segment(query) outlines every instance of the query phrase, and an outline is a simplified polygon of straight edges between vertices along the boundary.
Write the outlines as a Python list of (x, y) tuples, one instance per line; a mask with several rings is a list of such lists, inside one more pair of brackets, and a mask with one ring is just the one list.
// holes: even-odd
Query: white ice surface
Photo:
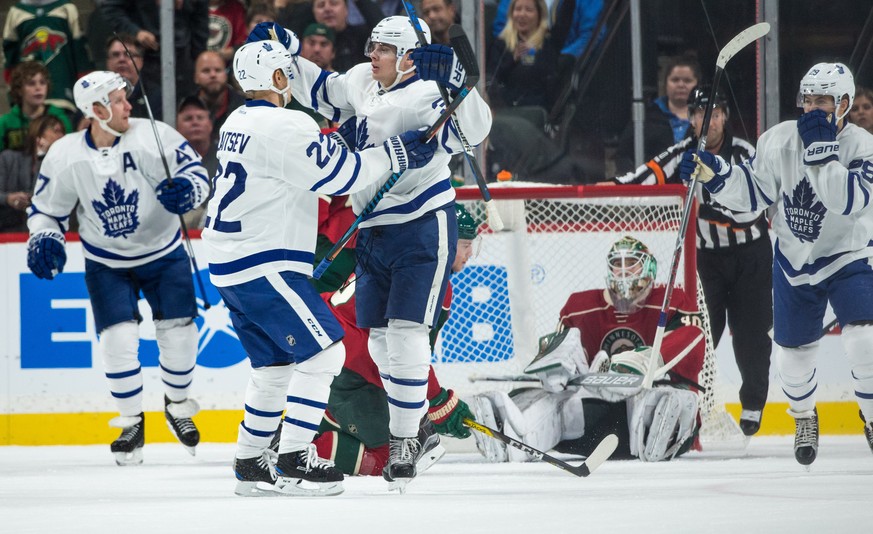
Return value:
[(230, 465), (235, 450), (232, 444), (202, 444), (193, 459), (177, 444), (146, 444), (143, 466), (117, 468), (107, 446), (55, 447), (0, 447), (0, 534), (43, 533), (347, 533), (419, 534), (424, 533), (580, 533), (627, 532), (636, 534), (679, 533), (873, 533), (873, 457), (862, 436), (823, 436), (818, 458), (808, 473), (794, 461), (791, 437), (756, 437), (742, 453), (693, 453), (676, 461), (651, 465), (636, 461), (608, 462), (588, 478), (578, 478), (547, 464), (485, 464), (479, 455), (452, 453), (409, 485), (405, 495), (389, 494), (381, 477), (346, 479), (346, 493), (336, 497), (243, 498), (233, 495), (234, 480)]

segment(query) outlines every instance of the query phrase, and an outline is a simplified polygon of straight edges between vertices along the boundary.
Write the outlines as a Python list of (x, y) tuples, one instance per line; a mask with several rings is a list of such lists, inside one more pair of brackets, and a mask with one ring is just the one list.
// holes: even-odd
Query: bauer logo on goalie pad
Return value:
[(590, 374), (585, 376), (580, 383), (580, 385), (587, 386), (601, 386), (624, 387), (636, 387), (641, 385), (644, 377), (639, 375), (601, 373), (603, 374)]

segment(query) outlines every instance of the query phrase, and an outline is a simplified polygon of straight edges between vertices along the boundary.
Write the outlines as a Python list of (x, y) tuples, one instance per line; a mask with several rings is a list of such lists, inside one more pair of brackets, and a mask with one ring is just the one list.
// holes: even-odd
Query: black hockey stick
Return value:
[[(658, 324), (651, 352), (649, 365), (645, 376), (644, 387), (651, 387), (655, 374), (658, 370), (656, 364), (664, 337), (670, 300), (675, 283), (686, 232), (689, 221), (697, 183), (697, 178), (695, 174), (688, 186), (680, 227), (677, 237), (665, 290), (664, 299), (660, 312)], [(733, 38), (723, 47), (718, 56), (709, 99), (710, 104), (706, 107), (698, 143), (697, 152), (705, 150), (709, 126), (718, 86), (726, 65), (730, 59), (742, 49), (768, 33), (771, 26), (765, 22), (761, 22), (742, 31)]]
[[(401, 176), (403, 172), (393, 173), (381, 187), (344, 234), (329, 251), (313, 271), (313, 278), (319, 279), (330, 266), (357, 230), (363, 219), (372, 213), (385, 194), (389, 191)], [(477, 74), (473, 76), (468, 75), (465, 86), (454, 100), (447, 106), (445, 110), (428, 129), (421, 138), (429, 141), (437, 132), (451, 117), (454, 112), (478, 82), (478, 68)]]
[[(485, 204), (489, 225), (495, 231), (501, 231), (504, 226), (481, 171), (481, 166), (473, 153), (473, 149), (464, 135), (457, 117), (453, 117), (456, 131), (461, 142), (466, 161), (473, 174)], [(480, 74), (476, 57), (468, 38), (460, 25), (454, 24), (448, 30), (451, 46), (468, 76), (474, 73), (478, 80)], [(429, 44), (426, 36), (423, 31), (414, 6), (407, 0), (403, 0), (403, 4), (421, 46)], [(443, 101), (448, 105), (449, 101), (449, 93), (442, 84), (436, 83)]]
[[(158, 149), (168, 182), (172, 183), (172, 177), (164, 151), (161, 143), (156, 124), (146, 91), (143, 78), (134, 58), (130, 52), (126, 44), (117, 33), (112, 32), (116, 39), (121, 43), (137, 74), (142, 92), (144, 101)], [(194, 275), (201, 293), (204, 309), (209, 309), (211, 306), (207, 298), (205, 289), (196, 260), (188, 232), (187, 226), (182, 215), (178, 215), (184, 241), (194, 271)]]
[(538, 450), (501, 432), (478, 423), (466, 417), (462, 422), (470, 428), (522, 451), (540, 460), (560, 468), (578, 477), (587, 477), (612, 455), (618, 445), (618, 437), (614, 434), (610, 434), (603, 438), (591, 454), (580, 465), (575, 467), (570, 464)]

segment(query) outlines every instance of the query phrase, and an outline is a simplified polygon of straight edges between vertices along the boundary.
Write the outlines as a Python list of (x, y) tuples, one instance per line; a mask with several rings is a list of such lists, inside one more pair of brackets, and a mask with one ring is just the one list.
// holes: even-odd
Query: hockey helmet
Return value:
[(479, 224), (462, 204), (456, 202), (455, 207), (458, 226), (458, 239), (474, 240), (477, 236)]
[(609, 251), (607, 258), (608, 268), (606, 280), (608, 292), (614, 306), (619, 313), (628, 314), (638, 311), (645, 302), (652, 290), (657, 272), (657, 262), (644, 243), (633, 237), (625, 236), (613, 244)]
[[(398, 59), (403, 57), (409, 51), (424, 44), (419, 42), (414, 28), (409, 18), (405, 16), (390, 16), (385, 18), (374, 27), (366, 44), (365, 55), (369, 57), (375, 43), (389, 44), (396, 47)], [(430, 43), (431, 35), (429, 27), (424, 20), (419, 19), (425, 37)]]
[[(698, 109), (705, 109), (709, 103), (712, 87), (709, 85), (700, 84), (693, 89), (689, 95), (688, 102), (689, 114), (693, 114)], [(716, 91), (713, 108), (721, 108), (727, 117), (729, 110), (727, 100), (721, 91)]]
[(290, 98), (290, 83), (284, 90), (280, 90), (273, 85), (273, 73), (277, 70), (281, 70), (290, 80), (294, 77), (291, 68), (295, 58), (280, 43), (273, 41), (268, 40), (243, 44), (235, 53), (233, 63), (234, 74), (243, 92), (271, 90), (283, 96), (286, 106)]
[(848, 105), (843, 113), (837, 116), (837, 120), (842, 119), (852, 107), (855, 93), (855, 85), (852, 73), (848, 67), (841, 63), (817, 63), (803, 77), (800, 82), (797, 98), (797, 107), (803, 107), (803, 96), (808, 95), (827, 95), (832, 97), (838, 111), (840, 102), (844, 97), (848, 97)]
[(99, 103), (110, 111), (110, 94), (119, 89), (124, 89), (129, 95), (129, 85), (119, 74), (109, 71), (94, 71), (79, 78), (74, 85), (74, 100), (76, 105), (87, 118), (98, 119), (93, 110), (93, 103)]

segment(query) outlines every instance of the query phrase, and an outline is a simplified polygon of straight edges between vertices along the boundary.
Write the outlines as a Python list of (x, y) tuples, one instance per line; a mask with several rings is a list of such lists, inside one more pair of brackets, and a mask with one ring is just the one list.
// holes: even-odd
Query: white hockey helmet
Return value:
[(644, 243), (633, 237), (625, 236), (613, 244), (607, 256), (607, 291), (617, 312), (625, 314), (635, 313), (642, 307), (652, 290), (657, 272), (657, 262)]
[(844, 96), (848, 98), (848, 105), (845, 112), (837, 116), (837, 120), (842, 119), (852, 107), (855, 93), (855, 85), (852, 73), (848, 67), (841, 63), (818, 63), (811, 68), (800, 81), (797, 102), (798, 107), (803, 107), (803, 96), (808, 95), (827, 95), (833, 97), (835, 105), (839, 110), (839, 105)]
[[(110, 104), (110, 95), (115, 91), (121, 89), (125, 91), (126, 96), (130, 95), (132, 88), (125, 79), (115, 72), (107, 71), (94, 71), (79, 78), (76, 82), (73, 89), (75, 105), (81, 110), (85, 117), (94, 120), (105, 131), (115, 136), (121, 136), (122, 132), (117, 131), (108, 125), (114, 116)], [(102, 120), (93, 112), (93, 103), (99, 103), (106, 108), (109, 114), (108, 118)]]
[[(390, 16), (385, 18), (374, 27), (368, 40), (365, 50), (365, 54), (368, 58), (374, 43), (379, 43), (391, 45), (397, 47), (397, 56), (401, 57), (411, 50), (422, 45), (419, 41), (414, 28), (409, 18), (405, 16)], [(419, 19), (425, 37), (430, 43), (431, 35), (429, 27), (424, 20)]]
[(276, 70), (280, 70), (288, 77), (289, 81), (294, 78), (291, 67), (294, 63), (294, 58), (279, 42), (267, 40), (243, 44), (236, 52), (233, 61), (233, 74), (244, 92), (270, 90), (282, 95), (286, 106), (290, 99), (291, 83), (284, 90), (280, 90), (273, 85), (273, 74)]

